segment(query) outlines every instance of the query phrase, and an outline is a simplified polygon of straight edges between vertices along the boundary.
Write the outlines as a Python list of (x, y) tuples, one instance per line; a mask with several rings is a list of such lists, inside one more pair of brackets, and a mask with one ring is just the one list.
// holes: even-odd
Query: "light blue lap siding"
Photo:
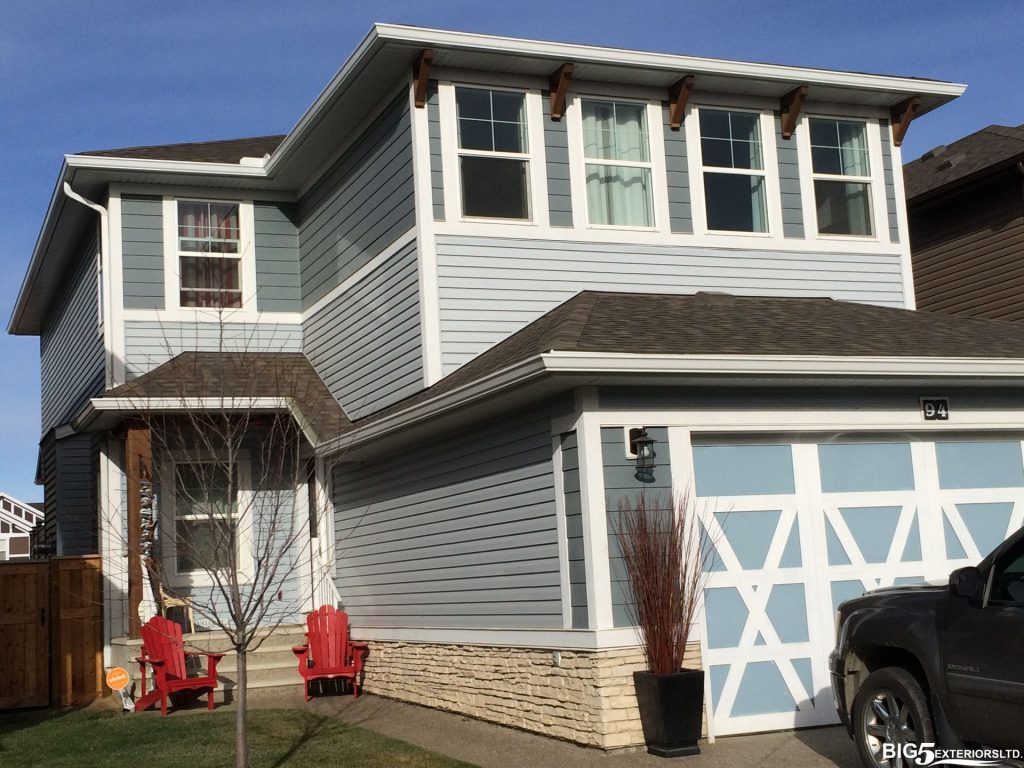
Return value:
[(622, 427), (605, 427), (601, 429), (603, 473), (604, 477), (613, 618), (614, 626), (632, 626), (631, 607), (632, 600), (619, 541), (621, 522), (620, 504), (636, 505), (641, 493), (647, 504), (663, 515), (670, 516), (673, 505), (673, 492), (670, 469), (671, 465), (667, 429), (663, 427), (647, 427), (648, 435), (654, 438), (655, 466), (652, 482), (643, 482), (637, 479), (635, 461), (626, 457), (625, 434)]
[(670, 245), (645, 245), (447, 235), (437, 237), (437, 249), (442, 355), (445, 374), (450, 372), (582, 290), (599, 290), (690, 294), (701, 290), (730, 292), (738, 295), (828, 297), (895, 307), (904, 307), (900, 256), (896, 254), (841, 254), (719, 249)]
[(443, 221), (445, 217), (444, 190), (441, 141), (439, 100), (436, 81), (430, 81), (428, 91), (427, 110), (431, 181), (432, 205), (434, 220)]
[(282, 203), (267, 203), (255, 202), (254, 207), (254, 232), (257, 290), (257, 310), (262, 311), (297, 312), (301, 310), (297, 216), (294, 205)]
[(882, 156), (887, 214), (887, 220), (891, 243), (899, 243), (899, 232), (897, 212), (898, 201), (895, 188), (892, 149), (890, 137), (890, 129), (889, 122), (883, 119), (879, 121), (882, 147)]
[(572, 628), (587, 628), (589, 624), (586, 575), (586, 563), (583, 530), (577, 433), (571, 432), (562, 435), (561, 440), (563, 483), (565, 503), (566, 529), (568, 549), (571, 603)]
[(558, 227), (573, 227), (573, 222), (567, 130), (567, 121), (564, 117), (558, 121), (550, 119), (550, 102), (549, 95), (546, 91), (542, 96), (545, 152), (550, 225)]
[(667, 103), (664, 103), (661, 110), (662, 114), (666, 169), (670, 227), (672, 232), (685, 233), (692, 233), (692, 215), (687, 162), (687, 150), (684, 129), (672, 130)]
[(126, 195), (122, 197), (121, 208), (123, 283), (124, 307), (131, 309), (164, 309), (164, 273), (162, 204), (161, 197)]
[(132, 378), (156, 367), (184, 351), (299, 352), (302, 348), (302, 325), (270, 322), (250, 323), (226, 323), (222, 326), (215, 322), (125, 321), (126, 371), (128, 378)]
[(782, 138), (781, 115), (777, 112), (774, 117), (781, 196), (783, 231), (785, 238), (804, 238), (804, 230), (800, 183), (797, 141), (795, 136), (787, 140)]
[(96, 235), (93, 231), (78, 250), (57, 299), (51, 304), (40, 333), (41, 428), (43, 435), (51, 428), (67, 422), (76, 415), (92, 396), (99, 394), (105, 386), (105, 356), (103, 334), (99, 327), (96, 259), (98, 248)]
[(423, 387), (422, 336), (420, 322), (417, 255), (415, 243), (410, 243), (351, 288), (335, 298), (305, 322), (303, 347), (308, 358), (350, 418), (356, 419), (405, 398)]
[(415, 218), (410, 115), (407, 95), (403, 92), (333, 165), (299, 202), (299, 233), (303, 306), (308, 308), (415, 225)]
[(333, 475), (337, 572), (336, 585), (355, 626), (518, 628), (559, 628), (563, 625), (549, 412), (539, 410), (457, 431), (444, 438), (369, 462), (336, 465)]

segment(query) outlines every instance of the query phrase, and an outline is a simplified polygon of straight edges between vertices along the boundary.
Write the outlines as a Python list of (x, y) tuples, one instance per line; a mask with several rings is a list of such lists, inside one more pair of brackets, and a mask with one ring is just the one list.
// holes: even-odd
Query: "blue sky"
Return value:
[[(978, 3), (923, 0), (860, 2), (856, 0), (790, 0), (786, 3), (742, 0), (596, 2), (588, 3), (375, 0), (371, 2), (225, 2), (64, 2), (8, 0), (0, 5), (0, 235), (0, 312), (6, 325), (64, 154), (100, 148), (261, 135), (288, 132), (375, 20), (508, 35), (767, 62), (948, 79), (969, 84), (966, 96), (913, 124), (903, 148), (905, 160), (993, 123), (1024, 124), (1024, 53), (1018, 34), (1024, 26), (1024, 6), (1017, 0), (988, 0)], [(39, 432), (38, 339), (2, 336), (0, 379), (0, 488), (30, 502), (42, 497), (33, 480)]]

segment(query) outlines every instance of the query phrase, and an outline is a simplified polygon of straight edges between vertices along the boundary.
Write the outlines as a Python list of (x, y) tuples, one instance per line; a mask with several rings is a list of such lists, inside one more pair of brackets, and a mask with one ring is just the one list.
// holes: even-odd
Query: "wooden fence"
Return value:
[(4, 655), (0, 668), (0, 709), (53, 705), (65, 706), (86, 704), (103, 694), (103, 601), (101, 563), (99, 556), (56, 557), (48, 561), (0, 562), (0, 654)]

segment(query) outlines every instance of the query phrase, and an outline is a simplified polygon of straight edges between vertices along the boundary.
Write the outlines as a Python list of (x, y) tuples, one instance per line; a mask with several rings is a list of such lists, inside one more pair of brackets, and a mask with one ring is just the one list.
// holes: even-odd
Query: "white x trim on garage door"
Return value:
[(834, 643), (834, 612), (839, 602), (878, 587), (944, 580), (952, 569), (977, 560), (1024, 522), (1024, 458), (1019, 438), (925, 440), (833, 440), (818, 438), (745, 441), (709, 437), (694, 441), (692, 456), (698, 509), (714, 554), (705, 595), (702, 645), (714, 734), (722, 735), (835, 723), (826, 659)]

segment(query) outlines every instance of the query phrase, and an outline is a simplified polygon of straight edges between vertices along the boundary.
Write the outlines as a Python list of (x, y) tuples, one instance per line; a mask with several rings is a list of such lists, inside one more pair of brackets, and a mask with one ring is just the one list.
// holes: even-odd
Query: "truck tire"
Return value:
[(901, 752), (891, 759), (885, 755), (885, 745), (918, 745), (935, 741), (935, 733), (926, 695), (918, 681), (907, 671), (899, 667), (886, 667), (874, 671), (867, 677), (855, 696), (852, 711), (854, 738), (862, 761), (866, 768), (908, 768), (914, 765), (913, 760), (903, 757)]

